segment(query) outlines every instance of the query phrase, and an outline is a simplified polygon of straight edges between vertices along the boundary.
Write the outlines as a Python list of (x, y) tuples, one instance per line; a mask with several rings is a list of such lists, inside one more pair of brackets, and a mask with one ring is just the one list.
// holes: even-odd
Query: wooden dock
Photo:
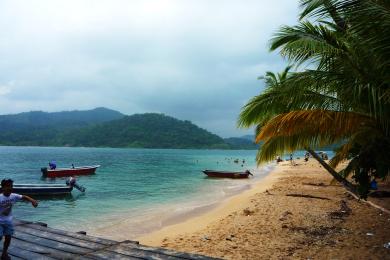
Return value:
[[(18, 220), (14, 220), (15, 231), (8, 251), (11, 258), (16, 260), (21, 259), (151, 259), (167, 259), (172, 260), (183, 259), (210, 260), (215, 258), (194, 254), (185, 253), (159, 248), (144, 246), (135, 241), (124, 241), (120, 242), (112, 240), (100, 238), (78, 233), (71, 232), (50, 228), (44, 223), (36, 223)], [(0, 247), (2, 250), (3, 241), (0, 241)]]

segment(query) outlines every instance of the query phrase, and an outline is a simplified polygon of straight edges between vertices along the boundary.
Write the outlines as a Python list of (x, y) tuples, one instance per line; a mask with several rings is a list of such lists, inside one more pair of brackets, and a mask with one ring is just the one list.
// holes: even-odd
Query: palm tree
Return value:
[[(280, 54), (298, 66), (310, 64), (305, 70), (288, 74), (276, 84), (265, 76), (267, 87), (264, 92), (250, 100), (242, 109), (238, 123), (242, 127), (256, 126), (256, 141), (265, 141), (257, 156), (258, 163), (271, 160), (278, 154), (299, 149), (307, 149), (337, 142), (344, 141), (331, 163), (334, 167), (340, 162), (346, 159), (352, 159), (342, 173), (342, 177), (333, 176), (341, 181), (350, 173), (354, 173), (354, 177), (359, 186), (359, 192), (364, 196), (368, 193), (369, 172), (377, 177), (384, 177), (389, 174), (390, 162), (386, 155), (390, 153), (390, 125), (389, 88), (390, 84), (389, 69), (390, 40), (389, 35), (390, 11), (389, 4), (385, 1), (339, 0), (305, 0), (300, 2), (303, 8), (301, 20), (297, 26), (283, 26), (271, 41), (271, 50), (280, 49)], [(377, 26), (373, 35), (370, 14), (382, 20), (374, 22)], [(306, 17), (315, 18), (315, 22), (304, 20)], [(379, 34), (380, 41), (375, 34)]]

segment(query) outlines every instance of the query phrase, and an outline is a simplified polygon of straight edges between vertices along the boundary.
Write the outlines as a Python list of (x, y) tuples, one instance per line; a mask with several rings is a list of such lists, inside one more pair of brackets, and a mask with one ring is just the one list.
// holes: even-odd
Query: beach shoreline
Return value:
[[(193, 227), (202, 225), (202, 223), (207, 223), (212, 219), (216, 219), (224, 215), (220, 210), (226, 207), (223, 211), (230, 211), (236, 208), (230, 209), (230, 205), (235, 205), (229, 200), (241, 200), (242, 195), (250, 193), (256, 187), (264, 186), (272, 174), (275, 165), (270, 164), (264, 167), (258, 167), (251, 170), (255, 176), (248, 179), (240, 179), (236, 180), (228, 179), (223, 179), (219, 180), (215, 179), (209, 180), (218, 182), (222, 181), (227, 185), (221, 192), (225, 195), (212, 196), (212, 200), (209, 194), (207, 200), (197, 196), (191, 200), (186, 199), (180, 202), (174, 202), (170, 204), (162, 204), (158, 207), (154, 206), (147, 211), (142, 210), (133, 216), (132, 212), (126, 213), (113, 217), (109, 215), (110, 221), (101, 226), (89, 228), (87, 232), (92, 235), (99, 236), (119, 241), (128, 240), (140, 240), (149, 239), (154, 240), (157, 245), (161, 236), (167, 232), (173, 234), (174, 230), (178, 229), (182, 230), (185, 226), (189, 233), (195, 231)], [(192, 224), (194, 220), (197, 224)], [(221, 189), (219, 184), (218, 189)], [(207, 190), (202, 191), (207, 193)]]
[[(337, 184), (330, 184), (332, 179), (322, 166), (312, 158), (307, 162), (298, 159), (293, 167), (289, 162), (282, 162), (267, 176), (249, 190), (232, 197), (214, 209), (198, 216), (137, 238), (141, 244), (206, 255), (227, 259), (344, 259), (384, 259), (389, 256), (390, 252), (384, 245), (390, 241), (390, 215), (383, 212), (353, 198), (344, 188)], [(375, 200), (385, 208), (390, 208), (390, 202), (388, 198)]]
[(248, 205), (249, 198), (258, 192), (265, 191), (270, 188), (277, 180), (280, 176), (278, 170), (274, 169), (263, 178), (252, 184), (250, 188), (227, 198), (200, 214), (193, 216), (189, 216), (183, 221), (177, 221), (172, 224), (165, 225), (161, 228), (157, 230), (136, 238), (136, 240), (143, 244), (151, 246), (162, 246), (163, 240), (169, 237), (174, 237), (183, 234), (190, 234), (205, 228), (209, 224), (215, 221), (217, 221), (227, 216), (234, 211), (246, 208)]

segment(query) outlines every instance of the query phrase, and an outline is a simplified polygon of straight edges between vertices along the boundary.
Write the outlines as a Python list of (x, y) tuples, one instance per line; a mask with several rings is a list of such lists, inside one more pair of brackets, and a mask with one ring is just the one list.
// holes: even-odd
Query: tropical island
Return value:
[(102, 107), (96, 109), (81, 111), (67, 111), (50, 113), (39, 111), (28, 112), (11, 115), (0, 115), (0, 145), (23, 146), (46, 146), (89, 147), (146, 148), (205, 149), (258, 149), (258, 145), (254, 143), (253, 136), (229, 138), (224, 139), (201, 128), (187, 120), (181, 120), (162, 114), (153, 113), (137, 114), (128, 116), (116, 111)]
[[(180, 165), (181, 175), (176, 175), (176, 168), (159, 180), (161, 164), (151, 170), (153, 178), (137, 183), (137, 178), (148, 173), (143, 164), (136, 169), (128, 154), (121, 163), (129, 167), (117, 184), (115, 196), (132, 181), (138, 187), (148, 186), (150, 181), (158, 179), (158, 186), (149, 186), (151, 191), (127, 190), (121, 194), (125, 205), (137, 194), (141, 194), (142, 199), (150, 197), (163, 205), (154, 212), (146, 203), (147, 211), (134, 223), (133, 207), (114, 215), (106, 215), (87, 230), (87, 234), (129, 243), (132, 248), (151, 246), (154, 252), (179, 251), (226, 259), (388, 259), (390, 254), (390, 76), (390, 8), (388, 0), (301, 0), (299, 20), (293, 25), (285, 25), (276, 31), (270, 42), (270, 50), (279, 52), (288, 63), (282, 72), (269, 71), (259, 78), (265, 82), (265, 89), (242, 105), (236, 125), (243, 128), (255, 127), (255, 135), (248, 141), (258, 149), (255, 161), (258, 165), (266, 164), (270, 172), (257, 167), (259, 179), (249, 179), (242, 190), (224, 197), (229, 190), (239, 186), (237, 182), (218, 191), (223, 198), (205, 206), (194, 203), (198, 211), (169, 218), (164, 217), (186, 208), (175, 205), (165, 209), (158, 192), (174, 191), (175, 199), (192, 186), (194, 181), (175, 186), (163, 186), (183, 176), (189, 167), (197, 167), (199, 162), (193, 158)], [(0, 145), (120, 147), (151, 148), (239, 149), (235, 145), (247, 145), (244, 141), (233, 138), (224, 139), (187, 121), (180, 120), (161, 114), (154, 113), (127, 115), (104, 108), (99, 108), (94, 111), (77, 111), (52, 113), (32, 112), (0, 117)], [(132, 237), (134, 225), (140, 226), (145, 218), (155, 224), (139, 237)], [(334, 156), (329, 160), (318, 156), (316, 149), (323, 146), (334, 147)], [(118, 168), (104, 173), (106, 182), (120, 174)], [(296, 150), (307, 150), (305, 158), (292, 157)], [(291, 159), (274, 162), (277, 156), (291, 153)], [(206, 198), (216, 186), (208, 186), (200, 194)], [(48, 252), (24, 246), (35, 253), (51, 257)], [(135, 255), (125, 255), (123, 250), (114, 257), (132, 259)], [(105, 203), (96, 208), (103, 210), (117, 203)], [(164, 153), (178, 150), (161, 150), (157, 157), (163, 157)], [(64, 250), (56, 243), (50, 243), (55, 250)], [(142, 149), (118, 149), (137, 153)], [(99, 215), (91, 211), (86, 219)], [(107, 186), (104, 182), (104, 187), (95, 189), (96, 193)], [(97, 116), (95, 111), (102, 112), (103, 117)], [(104, 194), (98, 200), (112, 196)], [(201, 181), (219, 182), (205, 178)], [(140, 241), (139, 245), (129, 239)], [(220, 163), (212, 161), (214, 167)]]

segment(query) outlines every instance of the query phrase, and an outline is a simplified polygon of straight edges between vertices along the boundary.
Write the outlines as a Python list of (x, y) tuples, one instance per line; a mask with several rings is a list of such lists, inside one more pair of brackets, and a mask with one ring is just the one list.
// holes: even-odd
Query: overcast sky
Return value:
[(248, 100), (263, 90), (263, 82), (256, 79), (267, 71), (281, 71), (287, 64), (277, 54), (268, 52), (270, 38), (282, 24), (295, 25), (298, 13), (298, 0), (145, 0), (24, 0), (0, 0), (0, 114), (10, 114), (35, 110), (51, 112), (69, 110), (84, 110), (99, 107), (107, 107), (129, 115), (136, 113), (156, 112), (191, 121), (199, 126), (223, 137), (240, 136), (253, 131), (236, 130), (236, 121), (241, 108)]

